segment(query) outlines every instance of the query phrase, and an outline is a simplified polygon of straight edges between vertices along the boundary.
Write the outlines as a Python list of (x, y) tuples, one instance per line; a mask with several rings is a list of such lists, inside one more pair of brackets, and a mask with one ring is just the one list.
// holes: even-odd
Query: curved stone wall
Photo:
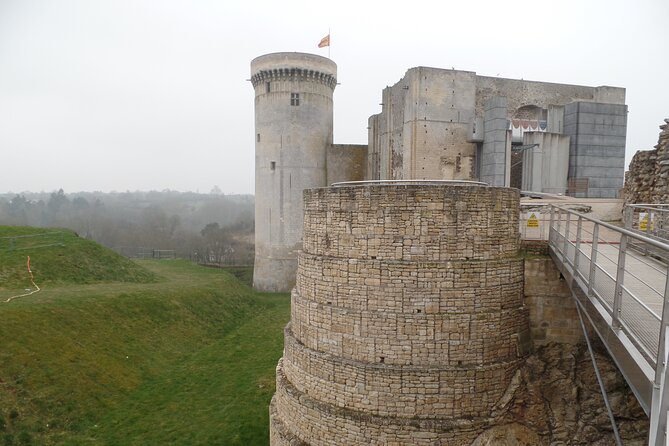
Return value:
[(515, 358), (517, 351), (517, 335), (525, 326), (528, 315), (526, 310), (521, 308), (488, 312), (478, 311), (474, 314), (442, 313), (398, 313), (379, 311), (362, 311), (313, 303), (293, 292), (291, 305), (292, 333), (301, 343), (310, 348), (352, 360), (393, 365), (481, 365)]
[[(418, 366), (393, 366), (349, 360), (308, 348), (296, 341), (291, 332), (287, 329), (283, 367), (283, 372), (296, 389), (320, 401), (328, 401), (339, 407), (352, 407), (370, 414), (428, 418), (477, 417), (487, 416), (491, 407), (500, 399), (506, 389), (499, 386), (500, 382), (509, 382), (519, 365), (519, 360), (467, 367), (437, 366), (432, 367)], [(371, 385), (374, 389), (374, 398), (362, 390)], [(414, 388), (413, 392), (406, 391)]]
[(305, 191), (303, 250), (314, 255), (356, 259), (398, 260), (412, 262), (438, 262), (452, 260), (490, 259), (515, 256), (518, 250), (519, 233), (509, 231), (510, 226), (518, 228), (518, 193), (506, 188), (492, 188), (465, 184), (445, 186), (433, 185), (414, 186), (408, 185), (360, 186), (316, 189)]
[(523, 305), (523, 261), (518, 256), (518, 190), (467, 184), (420, 183), (348, 185), (304, 191), (304, 251), (299, 255), (296, 286), (292, 293), (291, 322), (286, 329), (284, 356), (277, 368), (277, 391), (271, 407), (271, 445), (468, 444), (486, 428), (491, 412), (502, 396), (523, 359), (528, 331), (528, 314)]
[(295, 292), (304, 298), (317, 303), (350, 309), (406, 313), (473, 313), (476, 309), (492, 311), (522, 306), (524, 265), (522, 258), (505, 258), (497, 260), (479, 261), (415, 262), (370, 260), (316, 256), (303, 252), (298, 257), (300, 267), (297, 273)]

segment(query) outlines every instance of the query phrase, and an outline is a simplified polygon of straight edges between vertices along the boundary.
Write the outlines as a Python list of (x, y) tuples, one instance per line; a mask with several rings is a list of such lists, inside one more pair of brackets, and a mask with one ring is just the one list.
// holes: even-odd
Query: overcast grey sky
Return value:
[(279, 51), (311, 52), (327, 56), (327, 48), (317, 49), (317, 42), (332, 29), (331, 57), (338, 65), (339, 86), (335, 92), (335, 143), (367, 143), (367, 116), (380, 111), (381, 89), (398, 81), (408, 68), (419, 65), (469, 70), (486, 75), (575, 84), (625, 86), (628, 108), (627, 163), (637, 149), (651, 149), (657, 142), (658, 126), (669, 113), (669, 0), (573, 0), (522, 2), (484, 1), (444, 1), (400, 2), (259, 0), (244, 2), (215, 0), (0, 0), (0, 191), (77, 191), (174, 190), (207, 192), (216, 184), (226, 193), (253, 193), (253, 90), (248, 80), (250, 60), (259, 55)]

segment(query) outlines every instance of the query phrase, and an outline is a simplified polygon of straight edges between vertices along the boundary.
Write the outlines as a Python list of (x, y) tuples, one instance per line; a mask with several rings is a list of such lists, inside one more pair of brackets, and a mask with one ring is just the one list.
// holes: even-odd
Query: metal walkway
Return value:
[(620, 228), (564, 208), (552, 206), (548, 236), (550, 254), (566, 280), (579, 305), (588, 318), (650, 419), (650, 431), (649, 446), (667, 445), (667, 411), (669, 407), (669, 388), (667, 361), (668, 354), (669, 294), (667, 262), (660, 260), (669, 258), (669, 244), (636, 231)]

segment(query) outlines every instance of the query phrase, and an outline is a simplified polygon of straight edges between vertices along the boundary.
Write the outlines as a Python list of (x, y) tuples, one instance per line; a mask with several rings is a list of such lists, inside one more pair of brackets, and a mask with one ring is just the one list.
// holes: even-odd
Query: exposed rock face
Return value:
[[(529, 357), (507, 391), (507, 401), (501, 401), (500, 414), (496, 425), (479, 436), (471, 446), (567, 445), (584, 445), (607, 446), (615, 444), (611, 426), (588, 351), (586, 345), (550, 344), (540, 348)], [(607, 355), (596, 351), (596, 359), (624, 445), (646, 445), (649, 421), (620, 373)]]
[(547, 444), (537, 433), (526, 427), (517, 423), (512, 423), (501, 425), (490, 428), (478, 437), (471, 446), (535, 446)]
[(646, 151), (638, 151), (633, 158), (626, 176), (624, 191), (626, 203), (667, 203), (669, 199), (669, 119), (668, 117), (660, 127), (659, 141), (654, 150)]

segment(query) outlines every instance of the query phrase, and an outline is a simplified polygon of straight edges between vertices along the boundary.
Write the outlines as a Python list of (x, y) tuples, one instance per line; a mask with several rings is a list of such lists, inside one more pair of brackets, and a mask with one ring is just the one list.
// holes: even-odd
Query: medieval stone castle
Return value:
[[(592, 87), (478, 76), (475, 72), (419, 67), (410, 69), (396, 84), (383, 90), (382, 112), (369, 118), (368, 145), (333, 145), (333, 93), (336, 86), (337, 66), (332, 60), (317, 55), (298, 53), (275, 53), (258, 57), (251, 62), (251, 79), (255, 92), (256, 161), (255, 166), (256, 222), (254, 287), (266, 291), (289, 291), (294, 287), (298, 251), (301, 247), (303, 228), (302, 190), (339, 182), (361, 180), (478, 180), (493, 186), (515, 186), (523, 190), (597, 198), (616, 197), (623, 185), (627, 111), (624, 89), (604, 86)], [(512, 164), (522, 166), (522, 174), (512, 178)]]
[[(334, 145), (332, 139), (333, 94), (336, 84), (336, 65), (330, 59), (302, 53), (276, 53), (258, 57), (251, 62), (251, 79), (255, 90), (256, 166), (256, 249), (254, 287), (267, 291), (291, 291), (291, 321), (286, 328), (284, 356), (277, 367), (277, 391), (270, 408), (271, 445), (400, 445), (473, 444), (482, 433), (508, 416), (508, 395), (532, 346), (528, 310), (525, 304), (523, 259), (519, 257), (519, 190), (507, 187), (514, 184), (527, 191), (591, 197), (616, 197), (623, 183), (626, 112), (624, 88), (589, 87), (485, 77), (469, 72), (419, 67), (410, 69), (398, 83), (384, 90), (381, 114), (370, 116), (368, 145)], [(530, 439), (535, 433), (528, 431), (521, 434)]]

